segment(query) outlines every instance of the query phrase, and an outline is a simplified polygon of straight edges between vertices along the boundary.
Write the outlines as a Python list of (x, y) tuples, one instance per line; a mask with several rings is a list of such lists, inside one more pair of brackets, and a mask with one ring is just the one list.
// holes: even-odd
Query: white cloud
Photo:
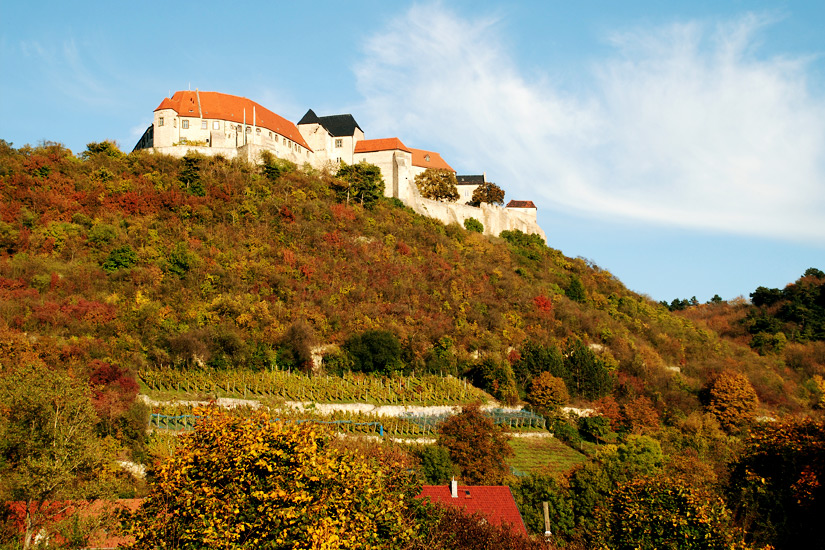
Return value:
[(507, 191), (510, 198), (537, 200), (541, 208), (577, 209), (589, 214), (720, 231), (825, 243), (825, 99), (814, 96), (806, 82), (807, 59), (758, 56), (756, 39), (771, 21), (752, 15), (718, 25), (694, 22), (614, 34), (608, 38), (614, 49), (610, 58), (595, 61), (580, 78), (590, 84), (586, 91), (571, 96), (568, 83), (552, 80), (553, 67), (545, 67), (546, 76), (528, 77), (505, 51), (495, 18), (464, 19), (438, 5), (417, 5), (366, 42), (364, 59), (355, 67), (370, 137), (399, 136), (410, 146), (439, 149), (451, 163), (471, 172), (488, 171)]

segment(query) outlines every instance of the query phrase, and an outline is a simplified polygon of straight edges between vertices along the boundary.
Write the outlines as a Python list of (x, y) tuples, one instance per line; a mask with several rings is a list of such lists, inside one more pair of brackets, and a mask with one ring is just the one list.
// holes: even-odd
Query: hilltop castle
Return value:
[(307, 163), (316, 168), (333, 167), (341, 162), (351, 164), (365, 161), (379, 167), (384, 178), (386, 196), (398, 198), (420, 214), (436, 218), (446, 223), (462, 223), (471, 217), (483, 222), (486, 234), (498, 235), (501, 231), (516, 229), (546, 238), (536, 219), (537, 210), (532, 201), (510, 201), (506, 207), (483, 204), (477, 208), (466, 204), (476, 187), (486, 181), (486, 176), (457, 176), (460, 199), (456, 204), (423, 199), (414, 183), (415, 176), (432, 167), (456, 172), (437, 152), (407, 147), (399, 138), (366, 139), (365, 134), (351, 114), (319, 116), (311, 109), (295, 124), (249, 99), (217, 92), (195, 91), (177, 91), (171, 98), (165, 98), (155, 110), (153, 123), (144, 133), (135, 147), (180, 157), (191, 151), (206, 155), (221, 155), (227, 158), (241, 158), (257, 163), (263, 150), (300, 165)]

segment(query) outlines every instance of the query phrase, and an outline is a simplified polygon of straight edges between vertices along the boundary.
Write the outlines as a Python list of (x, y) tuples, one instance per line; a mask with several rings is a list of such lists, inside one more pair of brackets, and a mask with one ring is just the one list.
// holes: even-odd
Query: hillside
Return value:
[(346, 362), (339, 346), (355, 335), (378, 329), (391, 332), (400, 341), (403, 370), (469, 376), (504, 400), (517, 401), (506, 364), (515, 367), (515, 386), (522, 395), (531, 378), (529, 355), (555, 349), (569, 354), (577, 344), (611, 376), (610, 387), (579, 394), (585, 400), (612, 393), (620, 400), (646, 394), (664, 416), (686, 414), (698, 406), (697, 393), (721, 369), (745, 371), (766, 409), (805, 410), (810, 401), (799, 374), (786, 368), (779, 358), (757, 354), (630, 291), (610, 273), (585, 260), (569, 258), (537, 239), (515, 232), (495, 239), (419, 216), (397, 202), (381, 200), (371, 209), (339, 203), (331, 187), (334, 177), (284, 164), (274, 171), (218, 158), (187, 158), (182, 161), (144, 153), (122, 154), (105, 144), (94, 146), (78, 158), (57, 144), (16, 150), (4, 143), (0, 156), (0, 173), (3, 179), (0, 216), (0, 300), (6, 332), (25, 333), (47, 364), (82, 367), (99, 360), (133, 372), (148, 368), (205, 369), (295, 369), (306, 365), (307, 349), (324, 345), (325, 363), (332, 372)]
[[(11, 476), (3, 495), (28, 494), (31, 501), (145, 495), (156, 474), (178, 456), (178, 434), (196, 424), (193, 407), (206, 403), (258, 406), (293, 424), (332, 425), (335, 430), (374, 437), (335, 438), (342, 452), (379, 461), (420, 482), (442, 483), (456, 473), (474, 483), (510, 485), (530, 531), (542, 533), (541, 502), (550, 501), (553, 530), (570, 548), (586, 547), (596, 540), (621, 548), (625, 517), (641, 518), (633, 529), (649, 534), (648, 521), (666, 521), (661, 541), (673, 536), (670, 521), (685, 521), (685, 536), (740, 540), (787, 549), (818, 536), (810, 519), (821, 511), (822, 423), (815, 418), (822, 399), (821, 322), (822, 276), (814, 270), (785, 290), (763, 289), (753, 303), (710, 304), (673, 310), (630, 291), (607, 271), (584, 259), (567, 257), (538, 238), (512, 230), (496, 238), (418, 215), (397, 200), (383, 199), (378, 188), (351, 201), (352, 181), (268, 157), (262, 165), (193, 156), (180, 159), (140, 152), (125, 155), (108, 143), (93, 143), (77, 157), (58, 143), (15, 149), (0, 140), (0, 473)], [(499, 442), (500, 456), (479, 459), (492, 469), (475, 471), (443, 438), (445, 425), (458, 426), (459, 443), (480, 432)], [(241, 407), (219, 421), (234, 425), (258, 417)], [(53, 488), (37, 493), (28, 482), (48, 475), (59, 480)], [(143, 482), (126, 472), (142, 466), (114, 460), (141, 462), (152, 474)], [(594, 415), (565, 415), (562, 405), (596, 410)], [(68, 473), (58, 467), (67, 456), (76, 461)], [(487, 443), (469, 445), (473, 451), (489, 452)], [(508, 443), (496, 425), (517, 436)]]

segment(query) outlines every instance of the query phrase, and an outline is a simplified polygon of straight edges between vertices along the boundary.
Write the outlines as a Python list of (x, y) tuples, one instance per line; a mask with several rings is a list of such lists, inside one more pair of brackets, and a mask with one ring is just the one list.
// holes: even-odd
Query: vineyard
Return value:
[(451, 376), (443, 377), (434, 375), (382, 377), (348, 373), (341, 377), (314, 377), (283, 371), (205, 371), (187, 372), (168, 369), (140, 370), (138, 375), (145, 391), (183, 393), (215, 397), (232, 397), (250, 399), (270, 398), (319, 403), (368, 403), (378, 405), (416, 405), (465, 404), (473, 402), (486, 402), (491, 399), (488, 394), (460, 379)]

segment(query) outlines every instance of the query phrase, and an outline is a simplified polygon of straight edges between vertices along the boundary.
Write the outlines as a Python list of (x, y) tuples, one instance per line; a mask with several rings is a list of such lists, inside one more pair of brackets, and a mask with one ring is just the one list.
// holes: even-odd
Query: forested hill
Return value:
[(802, 373), (787, 369), (781, 356), (757, 354), (746, 345), (724, 341), (715, 332), (629, 290), (610, 273), (585, 260), (569, 258), (535, 238), (516, 232), (493, 238), (414, 214), (397, 201), (381, 199), (366, 206), (339, 198), (340, 182), (333, 176), (270, 159), (263, 167), (218, 158), (174, 158), (140, 152), (124, 155), (109, 144), (93, 144), (78, 157), (56, 143), (15, 149), (3, 141), (0, 145), (0, 327), (6, 340), (27, 341), (47, 364), (81, 373), (102, 362), (130, 371), (159, 366), (182, 369), (295, 368), (305, 366), (309, 348), (325, 345), (327, 369), (342, 369), (347, 359), (338, 346), (380, 329), (399, 341), (400, 359), (392, 368), (466, 375), (501, 399), (516, 402), (537, 370), (536, 361), (555, 361), (573, 396), (591, 401), (610, 394), (621, 403), (645, 396), (663, 417), (686, 414), (699, 406), (699, 393), (713, 376), (726, 369), (744, 373), (755, 388), (763, 408), (796, 411), (809, 407), (813, 399)]

